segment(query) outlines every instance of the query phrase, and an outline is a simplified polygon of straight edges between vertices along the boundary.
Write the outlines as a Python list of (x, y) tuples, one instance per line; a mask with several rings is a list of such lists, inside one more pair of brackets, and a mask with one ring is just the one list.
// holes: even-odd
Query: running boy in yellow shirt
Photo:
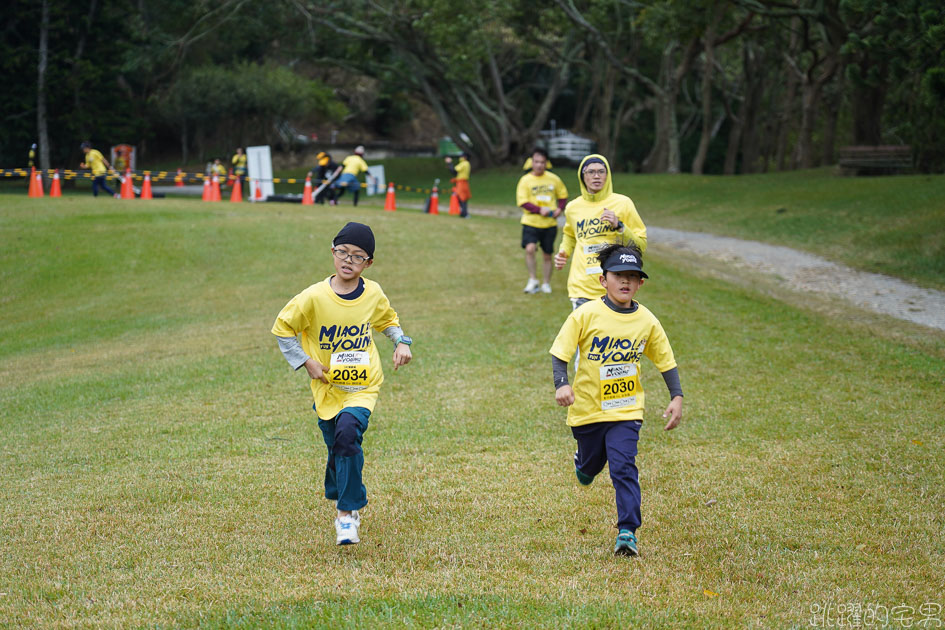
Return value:
[[(603, 297), (589, 301), (573, 311), (562, 327), (551, 349), (556, 403), (569, 407), (567, 421), (577, 442), (574, 459), (576, 476), (581, 484), (588, 486), (608, 462), (616, 497), (618, 534), (614, 551), (616, 555), (637, 556), (636, 530), (641, 524), (641, 495), (636, 464), (637, 444), (644, 414), (644, 394), (640, 377), (640, 358), (645, 354), (660, 370), (672, 398), (662, 417), (669, 418), (664, 430), (675, 429), (682, 417), (682, 392), (674, 354), (661, 324), (651, 312), (633, 298), (648, 276), (643, 272), (641, 252), (634, 245), (611, 244), (597, 252), (602, 271), (599, 281), (606, 293)], [(577, 347), (581, 355), (576, 372), (574, 388), (568, 383), (567, 366)]]
[(324, 485), (326, 499), (337, 501), (336, 541), (338, 545), (359, 543), (360, 511), (367, 503), (366, 489), (362, 482), (363, 456), (361, 444), (384, 377), (378, 352), (373, 342), (372, 329), (382, 332), (394, 343), (393, 366), (395, 370), (411, 361), (411, 339), (403, 334), (397, 314), (379, 285), (360, 274), (374, 263), (375, 240), (373, 233), (367, 225), (349, 221), (333, 240), (332, 252), (335, 274), (309, 287), (293, 298), (278, 315), (272, 330), (287, 361), (296, 370), (304, 366), (310, 378), (315, 410), (328, 452)]

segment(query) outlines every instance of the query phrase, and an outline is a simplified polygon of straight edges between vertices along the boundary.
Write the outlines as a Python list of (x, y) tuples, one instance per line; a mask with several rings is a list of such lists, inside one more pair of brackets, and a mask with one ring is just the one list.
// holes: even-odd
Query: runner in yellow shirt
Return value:
[(646, 249), (646, 228), (631, 199), (613, 191), (612, 174), (609, 164), (604, 156), (592, 154), (583, 159), (577, 171), (582, 195), (569, 202), (565, 210), (566, 221), (563, 231), (564, 235), (554, 262), (557, 269), (562, 269), (571, 258), (568, 280), (568, 293), (574, 309), (589, 300), (602, 296), (605, 292), (597, 280), (601, 271), (596, 255), (597, 251), (611, 243), (627, 244), (633, 241), (644, 254)]
[[(551, 347), (556, 403), (568, 408), (567, 422), (577, 443), (574, 464), (575, 473), (581, 485), (589, 485), (607, 463), (616, 495), (618, 537), (613, 551), (618, 555), (637, 556), (636, 530), (641, 524), (641, 495), (636, 462), (637, 444), (644, 417), (644, 395), (641, 377), (641, 357), (647, 356), (662, 374), (671, 399), (663, 414), (668, 420), (664, 428), (671, 431), (682, 419), (683, 396), (675, 357), (665, 332), (657, 318), (634, 298), (648, 276), (643, 270), (642, 254), (637, 247), (612, 244), (595, 253), (602, 271), (596, 277), (605, 294), (572, 311)], [(568, 383), (567, 366), (577, 347), (580, 354), (573, 387)]]
[(290, 300), (278, 315), (271, 331), (278, 339), (279, 346), (290, 366), (297, 370), (305, 366), (310, 382), (319, 427), (328, 450), (324, 482), (325, 498), (336, 501), (337, 515), (335, 520), (336, 544), (341, 545), (359, 543), (360, 510), (368, 503), (366, 489), (362, 481), (364, 458), (361, 444), (384, 377), (379, 355), (373, 339), (372, 329), (383, 333), (394, 343), (393, 366), (395, 370), (411, 361), (411, 339), (403, 334), (397, 314), (379, 285), (361, 276), (374, 263), (375, 236), (367, 225), (349, 221), (333, 239), (332, 252), (335, 274), (309, 287)]
[(343, 160), (342, 164), (336, 171), (334, 181), (330, 187), (338, 191), (330, 205), (336, 205), (346, 190), (351, 189), (353, 197), (353, 205), (357, 206), (361, 184), (358, 177), (361, 173), (365, 173), (367, 178), (374, 179), (368, 171), (369, 167), (363, 157), (365, 153), (365, 147), (360, 145), (354, 149), (354, 155), (349, 155)]
[(87, 141), (81, 144), (81, 148), (85, 155), (85, 160), (80, 164), (80, 168), (91, 170), (93, 178), (92, 185), (93, 196), (98, 196), (98, 189), (101, 188), (115, 198), (120, 198), (120, 195), (108, 187), (106, 180), (106, 172), (111, 169), (111, 165), (98, 150), (92, 148), (91, 143)]
[[(567, 202), (567, 188), (558, 176), (546, 170), (547, 154), (542, 148), (535, 148), (530, 158), (532, 165), (530, 172), (521, 177), (517, 185), (516, 204), (522, 208), (522, 246), (525, 250), (526, 263), (529, 274), (529, 279), (524, 289), (525, 293), (551, 293), (552, 256), (557, 232), (557, 219), (563, 211)], [(536, 251), (540, 244), (544, 256), (543, 275), (544, 282), (540, 285), (537, 276)]]
[(247, 200), (251, 197), (246, 187), (247, 165), (247, 157), (242, 147), (237, 147), (235, 153), (231, 159), (234, 177), (239, 180), (242, 194)]

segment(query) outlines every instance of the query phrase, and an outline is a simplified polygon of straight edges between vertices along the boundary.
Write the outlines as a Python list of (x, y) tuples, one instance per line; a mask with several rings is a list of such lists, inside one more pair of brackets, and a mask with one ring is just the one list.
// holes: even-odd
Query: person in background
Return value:
[(331, 185), (335, 192), (335, 198), (330, 201), (330, 205), (336, 205), (346, 190), (351, 189), (353, 197), (353, 204), (357, 207), (361, 184), (358, 177), (363, 172), (370, 181), (374, 179), (368, 171), (368, 165), (364, 159), (365, 147), (359, 144), (355, 149), (353, 154), (346, 157), (343, 161), (341, 166), (334, 173), (334, 181)]
[(211, 168), (211, 175), (216, 175), (221, 189), (225, 188), (227, 180), (227, 170), (222, 164), (221, 158), (215, 158)]
[[(531, 170), (519, 179), (516, 194), (516, 203), (522, 210), (522, 246), (525, 250), (526, 263), (530, 278), (523, 292), (530, 293), (552, 293), (550, 282), (552, 273), (554, 246), (557, 233), (557, 219), (563, 211), (567, 202), (568, 191), (561, 179), (556, 175), (546, 170), (547, 154), (542, 148), (535, 148), (531, 156), (532, 164)], [(539, 284), (537, 275), (536, 252), (540, 244), (543, 254), (543, 283)]]
[(334, 205), (334, 191), (330, 185), (333, 181), (333, 175), (338, 170), (339, 166), (332, 158), (330, 154), (322, 151), (316, 154), (316, 166), (309, 172), (315, 181), (315, 187), (318, 191), (314, 198), (314, 202), (320, 204), (324, 204), (327, 198), (330, 205)]
[(247, 157), (242, 147), (237, 147), (234, 155), (232, 156), (231, 161), (234, 176), (240, 183), (241, 190), (243, 194), (248, 196), (248, 192), (246, 188), (247, 164)]
[(37, 144), (33, 143), (29, 151), (28, 156), (28, 162), (29, 162), (28, 166), (32, 169), (35, 165), (36, 154)]
[(578, 177), (581, 195), (570, 201), (565, 208), (565, 224), (559, 250), (554, 259), (555, 269), (562, 270), (570, 262), (567, 287), (573, 310), (588, 301), (603, 296), (605, 291), (598, 280), (601, 270), (597, 255), (598, 251), (613, 243), (626, 244), (633, 243), (645, 254), (647, 241), (645, 226), (632, 200), (628, 197), (614, 192), (612, 173), (607, 159), (603, 155), (591, 154), (583, 159), (578, 169)]
[(85, 156), (84, 161), (80, 164), (80, 168), (87, 169), (91, 171), (93, 179), (92, 184), (92, 188), (93, 196), (98, 196), (98, 190), (101, 188), (115, 198), (119, 198), (120, 195), (107, 186), (106, 179), (106, 174), (108, 170), (112, 168), (110, 164), (104, 157), (102, 153), (92, 147), (90, 142), (86, 141), (81, 144), (81, 148)]
[(447, 156), (444, 160), (453, 176), (451, 180), (453, 184), (453, 193), (457, 195), (460, 207), (460, 217), (464, 218), (468, 216), (468, 201), (471, 197), (471, 193), (469, 184), (471, 169), (471, 165), (469, 161), (469, 154), (463, 151), (454, 167), (452, 158)]

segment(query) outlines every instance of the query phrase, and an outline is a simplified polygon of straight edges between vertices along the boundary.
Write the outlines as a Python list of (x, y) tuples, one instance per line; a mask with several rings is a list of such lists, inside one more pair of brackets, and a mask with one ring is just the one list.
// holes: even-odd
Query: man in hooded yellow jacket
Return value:
[(565, 222), (562, 241), (554, 260), (556, 269), (562, 270), (571, 257), (567, 288), (574, 309), (586, 302), (604, 296), (604, 290), (599, 281), (601, 270), (596, 253), (611, 243), (626, 244), (632, 241), (644, 254), (646, 249), (646, 228), (631, 199), (613, 191), (611, 168), (603, 155), (591, 154), (582, 160), (577, 172), (582, 195), (569, 202), (565, 208)]

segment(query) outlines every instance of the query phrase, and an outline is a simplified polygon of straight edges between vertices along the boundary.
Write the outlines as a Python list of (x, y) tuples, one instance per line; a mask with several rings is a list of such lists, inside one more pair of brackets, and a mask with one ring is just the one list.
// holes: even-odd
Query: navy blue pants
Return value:
[(641, 421), (620, 421), (618, 422), (604, 422), (572, 427), (572, 433), (578, 444), (576, 466), (583, 474), (594, 477), (601, 472), (605, 464), (609, 463), (610, 474), (616, 495), (616, 504), (618, 516), (618, 529), (627, 529), (634, 533), (641, 524), (641, 494), (638, 471), (635, 461)]
[(326, 499), (337, 501), (337, 510), (348, 511), (361, 509), (367, 504), (366, 489), (362, 481), (362, 473), (364, 461), (362, 446), (363, 436), (368, 427), (370, 411), (360, 407), (347, 407), (331, 420), (319, 420), (318, 424), (328, 450), (324, 483)]
[(93, 196), (98, 196), (98, 189), (101, 188), (108, 192), (110, 196), (114, 197), (116, 193), (107, 185), (106, 180), (106, 176), (102, 175), (94, 178), (92, 184)]

